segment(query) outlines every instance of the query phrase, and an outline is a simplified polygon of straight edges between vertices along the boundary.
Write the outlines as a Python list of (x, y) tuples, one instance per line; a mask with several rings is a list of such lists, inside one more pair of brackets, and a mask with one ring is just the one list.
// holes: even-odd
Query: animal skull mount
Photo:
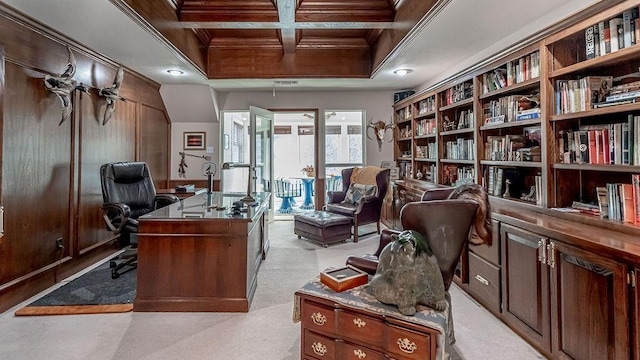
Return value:
[[(392, 129), (396, 126), (393, 121), (386, 123), (380, 120), (376, 122), (370, 120), (367, 126), (367, 137), (372, 140), (373, 140), (369, 135), (368, 130), (369, 128), (373, 129), (379, 147), (379, 151), (381, 151), (383, 141), (387, 130)], [(387, 142), (393, 142), (393, 137)]]

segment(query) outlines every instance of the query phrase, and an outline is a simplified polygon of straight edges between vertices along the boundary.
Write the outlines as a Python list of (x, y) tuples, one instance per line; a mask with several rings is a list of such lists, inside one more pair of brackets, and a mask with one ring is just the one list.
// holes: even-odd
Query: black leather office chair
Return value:
[[(134, 235), (138, 231), (138, 217), (159, 208), (170, 204), (179, 201), (179, 198), (173, 195), (157, 195), (147, 164), (143, 162), (118, 162), (101, 165), (100, 174), (103, 199), (102, 214), (108, 229), (119, 235), (119, 243), (121, 247), (129, 247), (116, 260), (112, 260), (110, 264), (112, 269), (112, 278), (118, 278), (121, 274), (134, 268), (137, 264), (137, 243)], [(120, 272), (125, 266), (127, 270)]]

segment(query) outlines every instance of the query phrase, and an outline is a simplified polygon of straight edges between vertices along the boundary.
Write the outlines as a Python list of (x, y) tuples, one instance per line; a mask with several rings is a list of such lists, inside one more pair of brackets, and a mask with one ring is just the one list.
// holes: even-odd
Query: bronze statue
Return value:
[(394, 236), (395, 240), (387, 245), (380, 254), (377, 271), (366, 289), (371, 294), (381, 302), (387, 304), (397, 305), (402, 315), (415, 315), (417, 304), (429, 306), (438, 311), (446, 310), (445, 290), (442, 276), (436, 259), (427, 242), (421, 234), (412, 230), (408, 230)]

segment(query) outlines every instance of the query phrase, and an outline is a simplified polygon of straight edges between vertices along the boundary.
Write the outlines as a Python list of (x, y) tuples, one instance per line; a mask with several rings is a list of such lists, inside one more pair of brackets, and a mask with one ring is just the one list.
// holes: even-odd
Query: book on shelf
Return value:
[(634, 203), (635, 221), (636, 224), (640, 224), (640, 174), (632, 174), (632, 191), (634, 199)]
[(599, 108), (603, 108), (611, 106), (621, 105), (628, 104), (637, 103), (636, 98), (632, 98), (634, 99), (627, 99), (611, 101), (607, 101), (593, 104), (593, 108), (595, 109)]
[(571, 207), (572, 208), (578, 210), (582, 213), (601, 216), (600, 215), (600, 209), (598, 205), (577, 201), (573, 201)]
[(622, 212), (622, 221), (629, 223), (636, 223), (633, 193), (633, 188), (632, 184), (623, 183), (625, 184), (621, 184), (620, 191), (621, 204)]
[(605, 187), (596, 187), (596, 195), (597, 197), (600, 214), (601, 218), (607, 218), (609, 213), (608, 207), (609, 205), (608, 201), (607, 188)]
[(599, 49), (600, 45), (598, 37), (598, 25), (593, 25), (595, 26), (590, 26), (585, 29), (585, 51), (587, 59), (591, 59), (599, 56)]
[(622, 25), (623, 19), (620, 17), (616, 17), (609, 20), (610, 37), (610, 41), (611, 53), (618, 51), (620, 49), (624, 48), (623, 34), (623, 30)]

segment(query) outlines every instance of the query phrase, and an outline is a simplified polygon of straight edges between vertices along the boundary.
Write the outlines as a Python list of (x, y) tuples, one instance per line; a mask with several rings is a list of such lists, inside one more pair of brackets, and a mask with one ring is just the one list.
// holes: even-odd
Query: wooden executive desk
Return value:
[[(138, 247), (137, 292), (134, 302), (134, 311), (248, 312), (256, 288), (258, 269), (269, 247), (265, 211), (268, 206), (270, 193), (260, 193), (255, 196), (259, 206), (249, 207), (248, 212), (233, 216), (228, 215), (232, 203), (240, 199), (244, 194), (223, 194), (215, 191), (209, 199), (206, 193), (193, 196), (139, 218)], [(210, 208), (209, 204), (227, 206), (226, 210), (220, 211)]]

